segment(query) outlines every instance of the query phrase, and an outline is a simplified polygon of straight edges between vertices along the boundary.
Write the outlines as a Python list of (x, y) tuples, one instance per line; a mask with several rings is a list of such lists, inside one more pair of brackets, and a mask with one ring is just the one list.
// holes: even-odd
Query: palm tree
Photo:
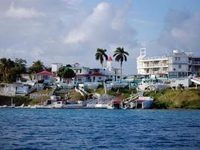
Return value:
[(129, 56), (129, 53), (125, 51), (123, 47), (120, 47), (116, 48), (116, 49), (114, 53), (113, 57), (115, 57), (115, 61), (120, 62), (120, 68), (121, 80), (122, 78), (122, 67), (123, 61), (127, 61), (127, 56)]
[(108, 58), (108, 57), (106, 53), (107, 50), (106, 49), (102, 49), (98, 48), (95, 55), (97, 61), (98, 60), (99, 60), (101, 65), (102, 65), (103, 68), (103, 64), (105, 58), (106, 61)]

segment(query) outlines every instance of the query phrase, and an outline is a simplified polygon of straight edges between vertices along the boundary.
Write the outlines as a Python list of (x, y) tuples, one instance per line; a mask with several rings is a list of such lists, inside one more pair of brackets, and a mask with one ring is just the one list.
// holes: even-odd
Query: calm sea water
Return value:
[(0, 109), (0, 150), (9, 149), (78, 149), (153, 149), (200, 149), (200, 110), (106, 110), (78, 109), (74, 110), (60, 109), (44, 109), (46, 110), (38, 109)]

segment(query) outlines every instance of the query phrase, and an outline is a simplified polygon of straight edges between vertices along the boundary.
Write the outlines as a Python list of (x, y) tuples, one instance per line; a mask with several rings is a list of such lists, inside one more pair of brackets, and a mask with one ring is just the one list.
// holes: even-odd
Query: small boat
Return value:
[(9, 106), (6, 105), (2, 105), (4, 106), (0, 106), (0, 108), (7, 108)]
[(84, 108), (86, 104), (82, 101), (69, 101), (71, 102), (68, 101), (64, 106), (63, 104), (63, 108), (72, 109), (77, 109)]
[(46, 100), (44, 104), (42, 105), (37, 105), (36, 108), (63, 108), (65, 104), (64, 103), (64, 102), (61, 98), (60, 96), (56, 96), (54, 95), (49, 98), (51, 99)]
[(24, 108), (26, 106), (23, 104), (19, 106), (14, 107), (17, 108)]

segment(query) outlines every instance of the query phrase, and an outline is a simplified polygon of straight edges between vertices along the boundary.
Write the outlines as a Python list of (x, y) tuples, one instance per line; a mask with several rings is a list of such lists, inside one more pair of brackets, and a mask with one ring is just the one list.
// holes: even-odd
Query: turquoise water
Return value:
[(151, 149), (200, 149), (200, 110), (107, 110), (77, 109), (73, 110), (61, 109), (0, 109), (0, 150), (9, 149), (78, 149)]

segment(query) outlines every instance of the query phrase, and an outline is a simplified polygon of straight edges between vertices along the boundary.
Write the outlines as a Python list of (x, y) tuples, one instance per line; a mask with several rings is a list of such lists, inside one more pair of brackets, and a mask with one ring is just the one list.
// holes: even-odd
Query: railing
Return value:
[(157, 56), (153, 57), (145, 57), (139, 60), (148, 60), (157, 59), (161, 59), (164, 60), (162, 59), (168, 60), (168, 57), (164, 56)]

